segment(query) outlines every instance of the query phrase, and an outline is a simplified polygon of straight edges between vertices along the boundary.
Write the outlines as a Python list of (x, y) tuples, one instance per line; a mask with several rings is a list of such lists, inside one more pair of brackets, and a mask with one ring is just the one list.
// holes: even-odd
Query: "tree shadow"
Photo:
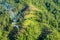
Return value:
[(18, 34), (18, 29), (15, 27), (13, 27), (13, 28), (8, 35), (9, 40), (16, 40), (17, 39), (16, 35)]
[(4, 31), (9, 31), (9, 27), (7, 25), (4, 27)]
[(52, 30), (46, 27), (45, 26), (42, 30), (42, 31), (37, 40), (44, 40), (47, 36), (48, 34), (53, 33), (49, 30)]
[(2, 15), (4, 13), (0, 11), (0, 15)]
[(22, 12), (27, 11), (25, 10), (29, 8), (29, 7), (27, 4), (21, 11)]
[(21, 1), (19, 0), (14, 0), (15, 3), (19, 3)]
[(58, 0), (53, 0), (54, 3), (58, 4)]
[(50, 3), (46, 2), (45, 4), (48, 11), (52, 10), (51, 9), (50, 7)]
[(57, 13), (57, 10), (55, 9), (53, 9), (52, 13), (55, 14)]
[(52, 15), (53, 13), (55, 20), (56, 18), (57, 10), (55, 9), (53, 9), (52, 11)]
[(24, 19), (24, 13), (23, 12), (27, 10), (29, 7), (26, 3), (25, 6), (20, 12), (19, 10), (17, 15), (21, 14), (20, 15), (20, 17)]

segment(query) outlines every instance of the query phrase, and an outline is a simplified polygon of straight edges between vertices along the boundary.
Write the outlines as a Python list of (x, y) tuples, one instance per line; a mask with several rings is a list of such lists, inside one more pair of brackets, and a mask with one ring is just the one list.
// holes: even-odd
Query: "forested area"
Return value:
[(0, 0), (0, 40), (60, 40), (60, 0)]

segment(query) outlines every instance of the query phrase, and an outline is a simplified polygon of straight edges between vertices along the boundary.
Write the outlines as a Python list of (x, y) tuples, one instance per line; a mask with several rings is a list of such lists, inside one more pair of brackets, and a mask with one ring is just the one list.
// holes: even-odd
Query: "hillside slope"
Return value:
[(0, 40), (60, 40), (60, 0), (0, 0)]

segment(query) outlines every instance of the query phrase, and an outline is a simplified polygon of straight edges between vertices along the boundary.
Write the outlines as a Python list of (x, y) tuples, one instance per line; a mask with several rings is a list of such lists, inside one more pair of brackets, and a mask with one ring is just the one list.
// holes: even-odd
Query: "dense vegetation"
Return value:
[(13, 22), (11, 18), (10, 18), (8, 14), (9, 12), (5, 9), (2, 7), (1, 2), (4, 0), (0, 0), (0, 40), (60, 40), (60, 0), (5, 0), (6, 2), (10, 4), (14, 7), (13, 11), (16, 10), (18, 14), (18, 21), (17, 19), (16, 24), (19, 26), (17, 27), (13, 27), (12, 22)]

